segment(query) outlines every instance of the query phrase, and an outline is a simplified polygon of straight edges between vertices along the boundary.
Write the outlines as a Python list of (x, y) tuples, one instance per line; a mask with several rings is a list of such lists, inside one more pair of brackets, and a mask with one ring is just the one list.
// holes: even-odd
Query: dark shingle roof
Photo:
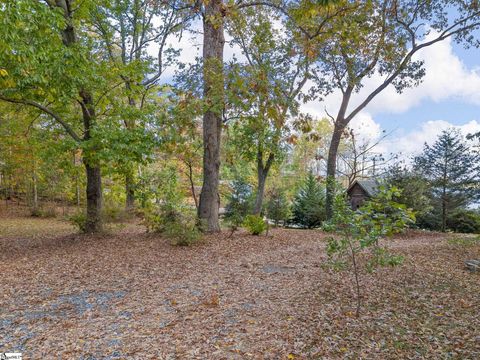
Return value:
[(353, 185), (358, 184), (369, 196), (373, 196), (377, 193), (378, 189), (378, 185), (377, 181), (373, 180), (357, 180), (349, 187), (348, 192), (355, 186)]

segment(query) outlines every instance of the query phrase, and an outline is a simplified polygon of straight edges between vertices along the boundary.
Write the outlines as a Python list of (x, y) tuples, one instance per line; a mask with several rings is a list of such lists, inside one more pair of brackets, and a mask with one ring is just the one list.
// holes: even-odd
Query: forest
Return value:
[(476, 358), (480, 356), (478, 308), (480, 289), (480, 126), (468, 132), (457, 126), (443, 127), (415, 153), (391, 145), (400, 136), (396, 130), (383, 130), (375, 136), (366, 136), (359, 125), (365, 112), (390, 93), (400, 99), (421, 86), (436, 68), (429, 67), (429, 50), (445, 44), (462, 48), (473, 60), (480, 44), (480, 5), (477, 1), (435, 0), (0, 0), (0, 282), (5, 291), (0, 300), (0, 354), (23, 354), (23, 358), (126, 359), (165, 359)]

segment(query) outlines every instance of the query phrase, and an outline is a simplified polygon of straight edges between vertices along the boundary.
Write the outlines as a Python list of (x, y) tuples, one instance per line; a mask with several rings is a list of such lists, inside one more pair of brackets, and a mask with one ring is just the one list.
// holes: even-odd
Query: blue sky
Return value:
[[(392, 86), (388, 88), (376, 98), (352, 121), (351, 126), (355, 131), (366, 138), (376, 138), (382, 134), (382, 130), (394, 131), (379, 147), (379, 152), (402, 152), (406, 157), (414, 155), (421, 151), (425, 142), (433, 143), (441, 131), (451, 127), (457, 127), (465, 135), (472, 132), (480, 131), (480, 50), (475, 48), (465, 49), (449, 39), (422, 50), (416, 57), (425, 61), (426, 76), (418, 87), (406, 90), (401, 94), (397, 94)], [(334, 95), (326, 100), (324, 104), (311, 104), (306, 106), (307, 110), (314, 113), (325, 106), (330, 109), (338, 108), (339, 97)], [(381, 79), (375, 76), (365, 82), (365, 87), (353, 102), (357, 102), (376, 87)]]
[[(434, 101), (431, 99), (424, 99), (421, 103), (402, 113), (397, 113), (393, 114), (386, 112), (377, 116), (375, 120), (385, 129), (391, 129), (396, 127), (409, 128), (413, 129), (421, 123), (431, 120), (444, 120), (455, 125), (461, 125), (473, 120), (480, 120), (480, 105), (463, 98), (460, 93), (458, 96), (453, 95), (441, 101)], [(475, 48), (465, 49), (462, 46), (452, 43), (452, 53), (460, 59), (467, 69), (474, 70), (480, 67), (480, 49)]]

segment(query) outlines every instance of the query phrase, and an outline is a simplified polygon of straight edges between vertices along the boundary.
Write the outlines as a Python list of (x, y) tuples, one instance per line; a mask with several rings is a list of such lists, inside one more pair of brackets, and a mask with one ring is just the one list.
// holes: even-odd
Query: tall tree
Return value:
[(116, 123), (122, 112), (117, 102), (113, 107), (113, 92), (117, 87), (118, 76), (124, 69), (114, 66), (101, 55), (95, 45), (91, 14), (97, 5), (95, 1), (51, 0), (44, 1), (26, 0), (14, 1), (6, 0), (0, 8), (2, 23), (0, 27), (0, 36), (3, 40), (0, 44), (0, 61), (2, 69), (0, 100), (33, 108), (52, 119), (69, 135), (81, 152), (87, 180), (86, 191), (87, 205), (85, 230), (90, 233), (102, 230), (102, 179), (101, 175), (102, 151), (113, 147), (127, 149), (132, 148), (131, 144), (122, 144), (124, 138), (115, 133)]
[[(211, 0), (203, 4), (202, 14), (203, 20), (203, 73), (205, 109), (203, 116), (203, 135), (204, 145), (203, 168), (203, 183), (198, 212), (199, 218), (206, 223), (207, 231), (213, 232), (220, 231), (218, 214), (220, 200), (218, 192), (220, 159), (220, 144), (222, 128), (222, 117), (225, 106), (224, 91), (224, 74), (223, 53), (225, 41), (224, 30), (225, 19), (228, 15), (245, 8), (266, 6), (276, 10), (289, 18), (295, 18), (290, 10), (296, 8), (297, 2), (292, 3), (285, 1), (258, 1), (244, 2), (240, 0), (229, 3), (219, 0)], [(297, 16), (301, 13), (319, 9), (332, 2), (337, 2), (332, 0), (319, 0), (307, 7), (301, 6), (296, 12)], [(318, 33), (323, 33), (323, 24), (319, 28)]]
[(198, 215), (201, 221), (205, 221), (206, 230), (210, 232), (220, 232), (219, 217), (219, 210), (220, 200), (218, 191), (220, 162), (220, 150), (222, 123), (222, 116), (224, 108), (224, 88), (223, 57), (225, 40), (224, 35), (224, 17), (226, 13), (226, 7), (222, 0), (211, 0), (204, 3), (203, 20), (203, 74), (205, 111), (203, 115), (203, 180), (198, 209)]
[(416, 170), (421, 172), (428, 180), (430, 184), (433, 197), (441, 203), (442, 232), (446, 230), (446, 223), (449, 213), (456, 208), (468, 205), (475, 201), (480, 196), (480, 190), (478, 185), (480, 181), (479, 171), (480, 167), (480, 156), (471, 149), (458, 131), (452, 130), (442, 131), (442, 133), (431, 147), (426, 143), (422, 154), (414, 159), (414, 166)]
[(233, 44), (238, 45), (246, 61), (233, 66), (229, 81), (230, 99), (227, 117), (233, 119), (227, 123), (232, 126), (232, 138), (236, 143), (238, 152), (247, 159), (256, 163), (257, 181), (257, 190), (253, 210), (253, 214), (261, 214), (266, 181), (271, 167), (281, 160), (286, 149), (290, 131), (288, 120), (298, 115), (298, 97), (308, 78), (309, 60), (304, 50), (294, 42), (288, 29), (276, 29), (272, 22), (280, 20), (271, 8), (248, 8), (232, 19), (229, 28)]
[[(444, 0), (435, 1), (425, 0), (375, 0), (357, 2), (341, 1), (338, 6), (349, 8), (347, 16), (330, 19), (329, 34), (315, 32), (318, 24), (329, 18), (322, 12), (304, 13), (295, 20), (302, 25), (299, 34), (306, 34), (318, 43), (314, 50), (318, 57), (318, 67), (315, 73), (318, 83), (322, 89), (336, 90), (340, 93), (341, 103), (333, 119), (334, 127), (328, 157), (327, 174), (330, 180), (335, 179), (338, 147), (344, 131), (352, 119), (370, 103), (374, 98), (391, 85), (400, 93), (407, 88), (418, 85), (425, 73), (423, 62), (415, 59), (414, 55), (423, 49), (450, 38), (468, 45), (478, 46), (478, 40), (471, 34), (480, 27), (480, 9), (476, 1), (472, 2)], [(352, 105), (352, 97), (364, 87), (365, 80), (375, 75), (379, 78), (379, 83), (372, 89), (359, 94)], [(328, 181), (327, 192), (327, 215), (331, 217), (335, 185), (333, 181)]]
[[(95, 68), (89, 65), (88, 53), (78, 40), (78, 29), (81, 19), (74, 16), (74, 5), (70, 0), (49, 0), (44, 2), (24, 0), (26, 1), (6, 1), (1, 9), (3, 22), (0, 32), (4, 40), (1, 52), (1, 62), (6, 74), (0, 94), (0, 100), (33, 107), (55, 119), (76, 142), (85, 144), (83, 160), (87, 177), (87, 219), (86, 230), (90, 232), (100, 231), (102, 227), (101, 216), (102, 201), (101, 170), (100, 165), (93, 155), (95, 146), (92, 140), (96, 119), (95, 102), (89, 84), (90, 77), (95, 75)], [(75, 106), (79, 106), (83, 128), (83, 135), (79, 134), (78, 129), (69, 122), (77, 110)], [(17, 21), (23, 22), (24, 26), (18, 26)], [(75, 14), (85, 14), (78, 10)], [(23, 75), (31, 74), (28, 78)]]
[[(166, 68), (175, 62), (179, 50), (167, 46), (168, 39), (174, 36), (182, 29), (182, 25), (187, 19), (187, 13), (174, 8), (170, 2), (130, 0), (115, 0), (107, 2), (102, 2), (93, 10), (93, 31), (98, 35), (99, 49), (112, 64), (123, 69), (118, 75), (123, 84), (124, 89), (121, 94), (130, 108), (128, 112), (123, 114), (122, 122), (126, 132), (135, 132), (137, 127), (143, 127), (142, 118), (154, 110), (149, 105), (149, 95), (162, 92), (158, 85)], [(125, 178), (126, 210), (134, 208), (135, 194), (135, 164), (125, 157), (120, 159), (119, 167)], [(154, 50), (158, 51), (156, 56), (149, 55)]]

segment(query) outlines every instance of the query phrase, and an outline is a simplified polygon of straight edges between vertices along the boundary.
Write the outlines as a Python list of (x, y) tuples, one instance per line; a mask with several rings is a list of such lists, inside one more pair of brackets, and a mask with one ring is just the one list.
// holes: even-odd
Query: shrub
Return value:
[(261, 216), (255, 215), (247, 215), (243, 224), (248, 230), (252, 235), (259, 235), (262, 233), (267, 230), (267, 225), (263, 218)]
[(447, 227), (455, 232), (464, 233), (480, 233), (480, 216), (477, 212), (470, 210), (462, 209), (456, 211), (450, 215), (447, 219)]
[(307, 177), (304, 181), (300, 189), (294, 198), (292, 214), (293, 214), (292, 221), (293, 223), (305, 228), (312, 228), (319, 227), (326, 218), (325, 207), (325, 192), (323, 186), (320, 185), (313, 174), (309, 173)]
[(82, 211), (79, 211), (68, 217), (67, 220), (81, 232), (84, 233), (86, 232), (86, 222), (87, 218), (86, 217), (86, 213)]
[(123, 221), (127, 220), (130, 215), (125, 209), (125, 208), (118, 204), (107, 204), (104, 206), (103, 213), (103, 220), (108, 223), (122, 222)]
[(143, 212), (143, 223), (147, 228), (147, 232), (151, 232), (160, 233), (168, 238), (172, 245), (188, 246), (193, 244), (201, 238), (201, 234), (197, 226), (197, 219), (195, 211), (186, 204), (185, 197), (179, 182), (177, 170), (173, 165), (169, 165), (155, 175), (162, 180), (158, 190), (157, 198), (160, 205), (154, 207), (146, 203)]
[(194, 212), (185, 207), (175, 207), (165, 204), (154, 210), (145, 210), (143, 223), (147, 228), (147, 232), (161, 233), (170, 239), (172, 245), (186, 246), (191, 245), (201, 238), (201, 234), (196, 225), (196, 216)]
[(47, 205), (45, 206), (38, 207), (36, 208), (32, 208), (30, 215), (33, 217), (46, 218), (53, 218), (57, 216), (56, 208), (55, 205)]
[(166, 227), (164, 233), (170, 240), (172, 245), (185, 246), (189, 246), (195, 243), (201, 239), (201, 234), (199, 230), (196, 225), (195, 221), (191, 219), (183, 219), (180, 221), (170, 222)]
[(249, 213), (251, 211), (253, 199), (253, 194), (252, 187), (242, 179), (237, 179), (232, 182), (231, 186), (232, 190), (231, 192), (227, 197), (227, 204), (225, 208), (225, 219), (231, 226), (233, 230), (242, 225), (246, 217)]
[(274, 189), (269, 192), (267, 201), (266, 205), (267, 213), (268, 218), (274, 221), (275, 227), (281, 222), (285, 223), (286, 219), (288, 219), (290, 212), (288, 201), (284, 191), (280, 189)]
[[(357, 212), (352, 210), (344, 195), (340, 194), (335, 197), (333, 217), (328, 223), (324, 224), (324, 228), (335, 232), (340, 236), (330, 238), (327, 245), (327, 253), (333, 266), (338, 269), (347, 268), (347, 263), (351, 263), (355, 279), (355, 283), (357, 306), (356, 313), (359, 317), (361, 303), (360, 286), (360, 263), (357, 256), (368, 251), (371, 256), (365, 266), (368, 271), (372, 271), (379, 266), (394, 266), (402, 263), (403, 257), (388, 253), (387, 249), (379, 246), (379, 240), (401, 231), (414, 221), (413, 213), (403, 205), (391, 200), (398, 195), (398, 189), (381, 187), (375, 201), (362, 207), (361, 211)], [(389, 211), (382, 212), (382, 208)]]

